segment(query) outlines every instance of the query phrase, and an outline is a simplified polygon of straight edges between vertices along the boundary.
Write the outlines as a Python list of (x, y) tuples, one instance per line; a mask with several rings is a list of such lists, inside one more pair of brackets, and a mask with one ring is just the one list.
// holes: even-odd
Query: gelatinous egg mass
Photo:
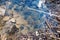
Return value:
[[(23, 35), (30, 35), (30, 32), (33, 32), (31, 34), (36, 36), (37, 35), (38, 37), (39, 33), (38, 34), (37, 30), (41, 30), (39, 32), (41, 31), (42, 33), (49, 32), (47, 33), (51, 32), (52, 33), (53, 32), (52, 29), (53, 28), (60, 26), (60, 1), (58, 0), (0, 0), (0, 30), (1, 28), (0, 32), (1, 30), (0, 34), (2, 38), (1, 39), (1, 40), (5, 40), (9, 38), (11, 38), (11, 40), (24, 40), (22, 39), (26, 40), (23, 38), (27, 38)], [(19, 39), (21, 36), (22, 35), (25, 37), (20, 39)], [(34, 31), (35, 33), (36, 34), (33, 33)], [(39, 38), (35, 39), (38, 40), (38, 39)], [(41, 37), (40, 35), (39, 37)], [(14, 37), (15, 39), (13, 39)], [(27, 40), (29, 40), (28, 38)], [(32, 38), (31, 40), (33, 40)], [(16, 35), (16, 38), (15, 37)]]

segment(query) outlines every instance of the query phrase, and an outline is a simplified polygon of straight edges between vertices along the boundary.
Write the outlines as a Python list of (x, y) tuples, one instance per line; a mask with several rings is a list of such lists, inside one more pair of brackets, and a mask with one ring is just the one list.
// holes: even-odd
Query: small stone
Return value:
[(5, 2), (9, 5), (11, 5), (11, 2)]
[(15, 22), (15, 19), (13, 18), (8, 21)]
[(29, 40), (30, 40), (30, 38), (26, 39)]
[(1, 35), (1, 38), (2, 36), (1, 40), (6, 40), (7, 39), (7, 35), (5, 34)]
[(60, 31), (56, 31), (59, 33), (60, 33)]
[(9, 19), (8, 15), (7, 17), (6, 15), (3, 19), (3, 21), (8, 21)]
[(5, 8), (0, 7), (0, 15), (3, 16), (5, 15)]
[(20, 26), (21, 25), (17, 25), (16, 23), (16, 27), (19, 28)]
[(40, 35), (39, 34), (37, 30), (36, 32), (36, 36)]

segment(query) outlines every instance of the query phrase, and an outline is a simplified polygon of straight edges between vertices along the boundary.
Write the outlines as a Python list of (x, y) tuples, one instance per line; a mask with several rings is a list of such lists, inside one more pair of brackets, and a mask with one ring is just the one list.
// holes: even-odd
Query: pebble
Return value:
[(8, 21), (9, 20), (9, 16), (5, 16), (3, 19), (3, 21)]
[(1, 37), (3, 38), (0, 40), (6, 40), (7, 39), (7, 35), (5, 34), (4, 33)]
[(36, 36), (40, 35), (39, 34), (37, 30), (36, 32)]
[(29, 38), (26, 40), (31, 40)]
[(12, 18), (8, 21), (15, 22), (16, 22), (14, 18)]
[(59, 33), (60, 33), (60, 31), (56, 31)]
[(11, 5), (11, 2), (6, 2), (6, 4)]
[(19, 28), (20, 26), (21, 25), (17, 25), (16, 23), (16, 27)]
[(0, 15), (4, 16), (5, 15), (5, 11), (6, 9), (2, 7), (0, 7)]

